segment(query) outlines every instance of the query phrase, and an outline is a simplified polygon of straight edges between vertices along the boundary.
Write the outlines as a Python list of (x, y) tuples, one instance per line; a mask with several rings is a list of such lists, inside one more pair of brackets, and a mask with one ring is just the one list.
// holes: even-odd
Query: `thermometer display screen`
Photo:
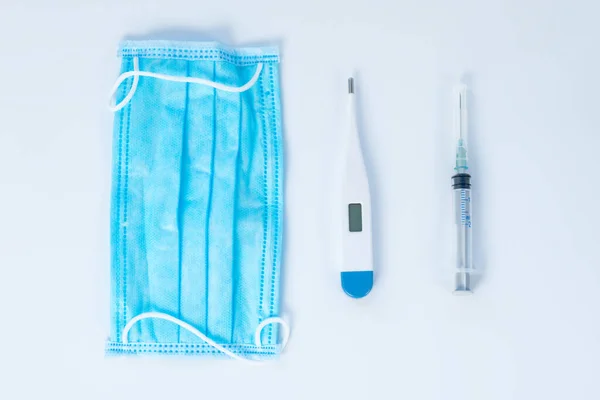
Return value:
[(359, 203), (351, 203), (348, 205), (349, 219), (349, 232), (362, 232), (362, 205)]

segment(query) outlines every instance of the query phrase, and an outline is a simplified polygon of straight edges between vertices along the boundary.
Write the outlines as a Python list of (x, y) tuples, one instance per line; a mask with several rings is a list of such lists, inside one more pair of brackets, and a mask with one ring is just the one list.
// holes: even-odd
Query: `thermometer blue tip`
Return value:
[(371, 290), (373, 286), (373, 271), (348, 271), (346, 272), (341, 272), (341, 282), (344, 292), (349, 296), (355, 298), (361, 298), (366, 296)]

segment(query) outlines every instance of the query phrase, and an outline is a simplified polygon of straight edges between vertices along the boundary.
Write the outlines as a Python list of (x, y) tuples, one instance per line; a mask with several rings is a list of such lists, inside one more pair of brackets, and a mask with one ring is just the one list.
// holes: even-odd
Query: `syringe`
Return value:
[(452, 178), (452, 185), (454, 193), (454, 201), (456, 232), (456, 253), (455, 294), (471, 294), (471, 277), (473, 270), (472, 261), (471, 196), (471, 177), (468, 173), (467, 140), (468, 131), (467, 126), (468, 121), (467, 104), (467, 89), (465, 85), (461, 85), (458, 89), (456, 95), (455, 130), (457, 139), (455, 165), (455, 174)]

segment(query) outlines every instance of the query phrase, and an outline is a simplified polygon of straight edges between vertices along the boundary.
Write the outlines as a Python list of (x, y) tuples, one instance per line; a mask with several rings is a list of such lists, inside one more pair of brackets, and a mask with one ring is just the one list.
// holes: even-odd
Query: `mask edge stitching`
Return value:
[(129, 162), (130, 125), (131, 103), (130, 101), (125, 109), (126, 114), (125, 135), (125, 155), (124, 159), (125, 165), (125, 174), (123, 191), (124, 193), (123, 220), (123, 269), (122, 274), (123, 292), (122, 294), (123, 298), (122, 315), (124, 327), (127, 323), (127, 247), (127, 226), (128, 198)]
[(263, 143), (263, 198), (264, 204), (263, 231), (264, 229), (261, 253), (260, 291), (259, 292), (259, 306), (258, 315), (259, 313), (258, 323), (262, 322), (264, 291), (266, 256), (268, 233), (268, 193), (267, 182), (268, 178), (267, 163), (267, 155), (268, 153), (266, 135), (265, 106), (264, 108), (263, 70), (260, 75), (259, 82), (259, 97), (260, 113), (262, 132), (261, 138)]
[[(117, 231), (115, 236), (117, 241), (115, 252), (115, 263), (114, 267), (115, 281), (115, 296), (118, 302), (119, 301), (121, 286), (120, 250), (121, 248), (120, 237), (121, 225), (121, 201), (122, 183), (121, 176), (122, 170), (123, 130), (124, 114), (122, 111), (119, 115), (118, 157), (117, 174), (116, 203), (116, 216), (117, 224), (116, 229)], [(121, 338), (121, 331), (119, 328), (121, 306), (117, 301), (116, 307), (115, 324), (115, 335), (118, 342)], [(125, 84), (123, 87), (121, 95), (125, 96)]]
[[(106, 355), (131, 354), (143, 354), (147, 353), (152, 354), (206, 355), (208, 354), (226, 356), (223, 353), (207, 344), (193, 343), (164, 343), (129, 343), (127, 344), (111, 342), (107, 342), (105, 351)], [(244, 344), (224, 344), (222, 345), (236, 354), (242, 355), (247, 354), (269, 356), (277, 356), (277, 347), (272, 345), (260, 347), (254, 345)]]
[[(273, 225), (274, 229), (273, 244), (273, 254), (271, 276), (271, 281), (269, 303), (269, 316), (274, 316), (274, 301), (276, 280), (276, 276), (278, 272), (279, 248), (280, 245), (279, 240), (279, 223), (280, 225), (279, 204), (280, 192), (279, 181), (280, 177), (279, 172), (279, 151), (278, 130), (276, 114), (276, 106), (273, 65), (269, 65), (270, 98), (272, 107), (271, 118), (272, 144), (274, 156), (274, 169), (273, 173), (274, 185), (274, 196), (273, 203), (276, 207), (273, 211)], [(267, 338), (269, 344), (273, 344), (273, 325), (271, 324), (268, 331)]]
[(255, 54), (249, 55), (237, 54), (216, 48), (203, 50), (199, 49), (167, 48), (151, 47), (153, 48), (123, 48), (118, 51), (119, 55), (123, 57), (136, 57), (149, 58), (153, 57), (160, 58), (180, 58), (190, 60), (223, 61), (229, 62), (238, 65), (249, 65), (261, 62), (274, 63), (278, 63), (280, 59), (278, 54)]

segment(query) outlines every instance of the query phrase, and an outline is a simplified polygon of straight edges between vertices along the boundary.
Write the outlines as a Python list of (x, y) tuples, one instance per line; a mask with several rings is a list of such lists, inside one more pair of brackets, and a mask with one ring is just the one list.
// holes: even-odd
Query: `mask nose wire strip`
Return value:
[[(139, 61), (138, 57), (133, 57), (133, 71), (129, 71), (121, 74), (116, 81), (111, 90), (110, 95), (109, 109), (114, 113), (127, 105), (134, 95), (138, 85), (139, 77), (142, 76), (176, 82), (192, 83), (209, 86), (219, 90), (237, 93), (243, 92), (249, 89), (255, 84), (258, 79), (263, 67), (263, 63), (258, 63), (254, 74), (250, 80), (245, 84), (239, 87), (231, 86), (201, 78), (169, 75), (139, 70)], [(133, 83), (126, 97), (119, 103), (115, 105), (115, 94), (122, 83), (130, 77), (134, 77)]]
[[(143, 319), (153, 318), (165, 320), (176, 324), (185, 329), (205, 342), (209, 345), (234, 359), (242, 361), (247, 363), (256, 365), (263, 364), (263, 362), (242, 357), (234, 353), (211, 339), (194, 327), (183, 321), (170, 315), (158, 312), (146, 312), (136, 316), (129, 321), (123, 329), (122, 334), (122, 340), (123, 344), (128, 344), (128, 334), (133, 325)], [(264, 320), (257, 326), (255, 333), (255, 343), (257, 347), (262, 347), (260, 335), (265, 326), (272, 324), (280, 324), (282, 327), (282, 337), (281, 350), (285, 349), (290, 333), (290, 328), (286, 321), (279, 317), (272, 317)]]

